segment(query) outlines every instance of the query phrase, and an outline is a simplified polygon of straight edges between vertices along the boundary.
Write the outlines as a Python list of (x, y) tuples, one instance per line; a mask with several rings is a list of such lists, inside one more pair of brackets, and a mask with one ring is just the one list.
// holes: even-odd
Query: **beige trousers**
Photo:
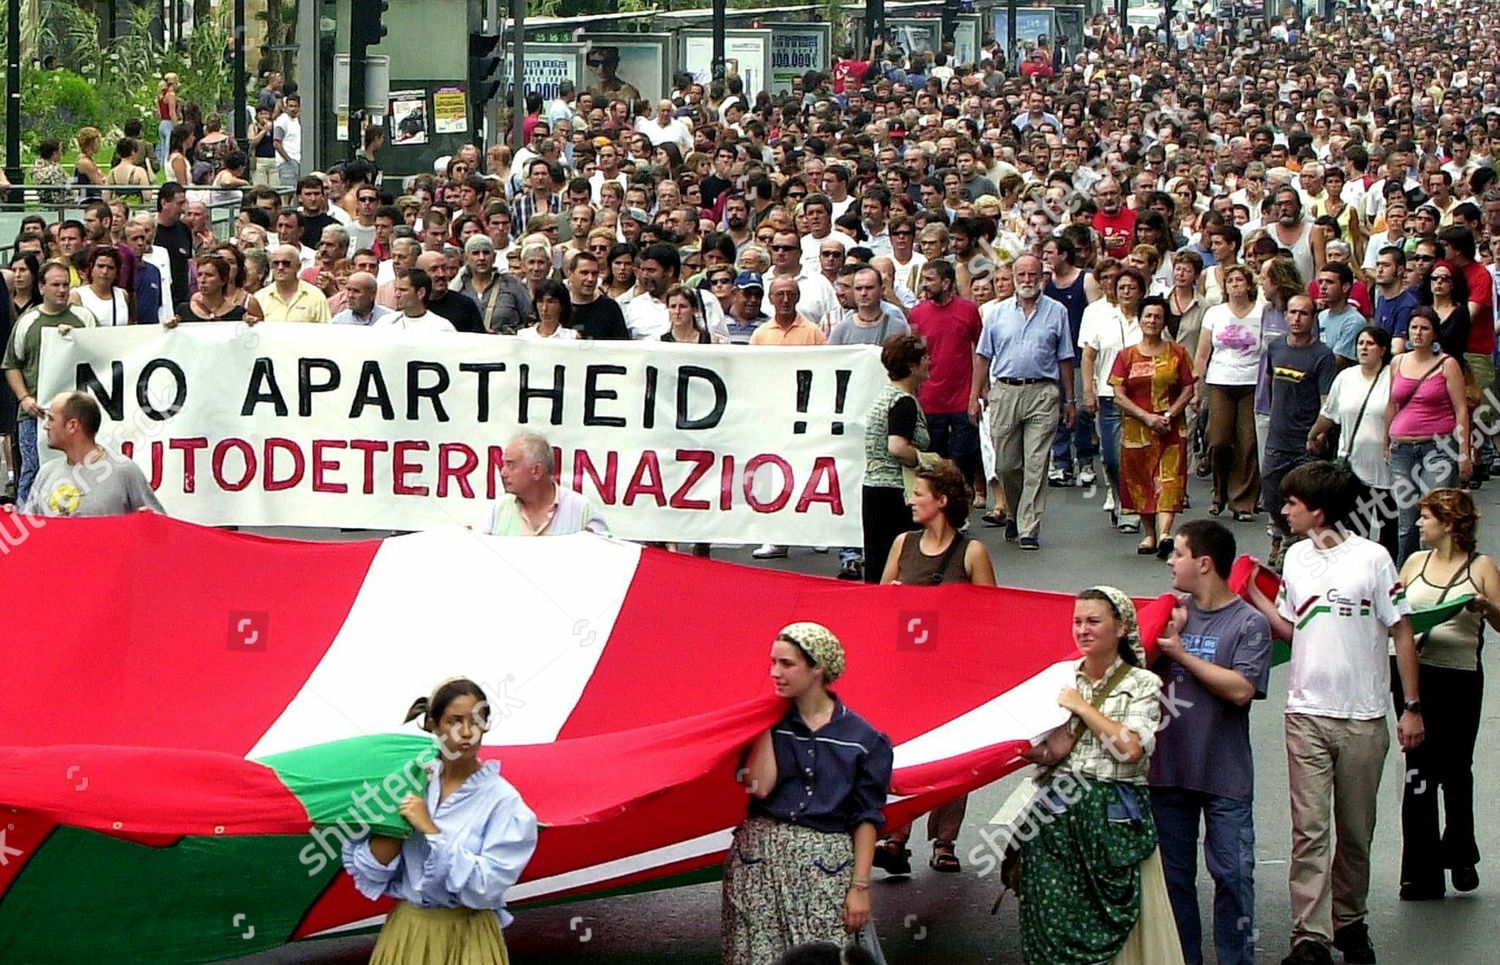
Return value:
[(1293, 921), (1291, 944), (1310, 939), (1328, 946), (1336, 929), (1364, 920), (1370, 880), (1370, 849), (1376, 822), (1378, 790), (1390, 741), (1387, 719), (1351, 720), (1288, 713), (1285, 717), (1292, 827), (1292, 848), (1289, 872), (1290, 908)]
[(990, 426), (995, 454), (995, 474), (1005, 493), (1007, 504), (1016, 520), (1019, 536), (1038, 537), (1047, 491), (1047, 476), (1051, 447), (1061, 415), (1061, 393), (1056, 382), (1045, 382), (1026, 385), (1012, 385), (996, 382), (991, 385), (989, 400)]

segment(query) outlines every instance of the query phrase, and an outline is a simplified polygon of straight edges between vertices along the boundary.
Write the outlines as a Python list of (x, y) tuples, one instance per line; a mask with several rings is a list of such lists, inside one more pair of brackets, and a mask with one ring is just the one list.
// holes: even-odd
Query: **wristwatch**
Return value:
[(1418, 714), (1422, 714), (1421, 702), (1418, 698), (1418, 700), (1405, 701), (1404, 710), (1407, 712)]

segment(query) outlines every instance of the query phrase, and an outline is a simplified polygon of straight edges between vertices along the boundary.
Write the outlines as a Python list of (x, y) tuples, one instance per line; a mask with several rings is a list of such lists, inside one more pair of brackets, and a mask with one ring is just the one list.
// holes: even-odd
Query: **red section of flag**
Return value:
[(83, 744), (200, 749), (244, 756), (302, 688), (350, 610), (380, 542), (310, 543), (229, 533), (142, 512), (129, 517), (53, 520), (27, 531), (25, 542), (10, 549), (5, 563), (8, 605), (0, 629), (0, 653), (6, 658), (0, 745)]

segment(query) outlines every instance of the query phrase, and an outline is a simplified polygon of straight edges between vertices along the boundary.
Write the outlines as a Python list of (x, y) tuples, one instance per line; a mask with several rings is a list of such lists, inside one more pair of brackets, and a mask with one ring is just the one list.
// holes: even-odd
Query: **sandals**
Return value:
[(1158, 542), (1153, 538), (1149, 537), (1140, 542), (1137, 547), (1137, 554), (1143, 556), (1149, 556), (1157, 554), (1158, 550)]
[(1243, 523), (1254, 522), (1257, 514), (1243, 511), (1234, 511), (1233, 518), (1235, 522)]
[(1174, 548), (1174, 538), (1172, 534), (1165, 534), (1157, 540), (1156, 555), (1161, 561), (1166, 561), (1170, 558)]
[(941, 873), (959, 873), (962, 869), (953, 845), (942, 845), (934, 844), (933, 852), (928, 865), (934, 870)]
[(1208, 510), (1209, 515), (1213, 517), (1220, 517), (1224, 511), (1224, 504), (1216, 501), (1211, 504)]
[(981, 521), (987, 526), (994, 527), (1004, 527), (1008, 521), (1007, 515), (997, 508), (985, 514), (981, 517)]
[(879, 868), (892, 876), (901, 876), (910, 875), (911, 871), (910, 858), (911, 852), (904, 845), (890, 841), (880, 843), (876, 846), (872, 862), (875, 868)]

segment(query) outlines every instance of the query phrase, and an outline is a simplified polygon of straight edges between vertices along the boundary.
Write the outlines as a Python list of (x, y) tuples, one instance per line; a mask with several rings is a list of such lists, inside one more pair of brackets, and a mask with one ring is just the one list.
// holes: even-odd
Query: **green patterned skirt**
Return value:
[(1094, 780), (1086, 784), (1066, 772), (1054, 779), (1044, 797), (1039, 797), (1029, 821), (1021, 828), (1020, 912), (1025, 960), (1036, 965), (1096, 965), (1112, 961), (1124, 946), (1141, 913), (1141, 863), (1155, 851), (1157, 839), (1148, 797), (1138, 785)]

